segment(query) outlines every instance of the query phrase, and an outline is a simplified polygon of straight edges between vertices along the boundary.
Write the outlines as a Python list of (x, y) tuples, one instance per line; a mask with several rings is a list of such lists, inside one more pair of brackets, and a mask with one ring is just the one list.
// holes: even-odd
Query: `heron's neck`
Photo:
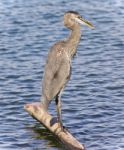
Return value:
[(68, 39), (67, 42), (69, 46), (69, 53), (71, 56), (72, 57), (76, 54), (77, 48), (78, 45), (80, 40), (81, 36), (80, 26), (78, 25), (76, 25), (71, 32), (71, 34)]

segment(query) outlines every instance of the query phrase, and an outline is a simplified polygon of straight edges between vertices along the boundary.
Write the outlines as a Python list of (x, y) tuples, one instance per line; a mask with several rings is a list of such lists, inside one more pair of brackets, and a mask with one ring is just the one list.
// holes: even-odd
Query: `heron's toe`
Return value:
[(52, 126), (56, 123), (58, 122), (58, 118), (57, 117), (53, 117), (50, 121), (50, 126)]

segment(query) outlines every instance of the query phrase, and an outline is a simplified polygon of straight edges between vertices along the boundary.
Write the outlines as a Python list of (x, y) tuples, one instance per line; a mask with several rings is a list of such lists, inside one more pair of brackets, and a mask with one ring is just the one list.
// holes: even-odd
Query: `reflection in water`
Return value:
[(50, 131), (45, 128), (41, 126), (41, 124), (36, 123), (35, 126), (31, 127), (27, 127), (27, 129), (34, 132), (33, 137), (32, 138), (36, 140), (43, 140), (47, 141), (45, 145), (46, 145), (46, 149), (51, 149), (52, 146), (54, 148), (57, 147), (61, 150), (62, 150), (62, 145), (60, 144), (59, 143), (55, 137), (50, 133)]

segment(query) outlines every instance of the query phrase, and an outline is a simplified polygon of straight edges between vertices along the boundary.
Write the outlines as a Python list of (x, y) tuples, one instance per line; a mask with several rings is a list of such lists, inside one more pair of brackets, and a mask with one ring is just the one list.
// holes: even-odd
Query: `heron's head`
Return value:
[(64, 24), (67, 28), (72, 29), (77, 25), (81, 24), (84, 25), (85, 25), (91, 28), (92, 29), (94, 29), (94, 26), (89, 22), (83, 19), (79, 14), (80, 13), (78, 13), (74, 11), (69, 11), (65, 13), (64, 16)]

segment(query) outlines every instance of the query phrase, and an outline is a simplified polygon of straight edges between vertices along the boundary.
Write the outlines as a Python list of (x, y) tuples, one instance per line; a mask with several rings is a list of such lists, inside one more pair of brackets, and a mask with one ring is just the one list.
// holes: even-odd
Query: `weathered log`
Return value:
[(56, 136), (58, 140), (62, 143), (67, 150), (85, 150), (84, 146), (79, 143), (65, 128), (65, 131), (64, 132), (62, 131), (58, 122), (56, 122), (51, 125), (51, 122), (53, 118), (52, 117), (48, 112), (45, 112), (40, 103), (34, 103), (30, 104), (26, 104), (24, 107), (24, 108), (32, 117), (38, 121), (45, 127), (55, 136)]

